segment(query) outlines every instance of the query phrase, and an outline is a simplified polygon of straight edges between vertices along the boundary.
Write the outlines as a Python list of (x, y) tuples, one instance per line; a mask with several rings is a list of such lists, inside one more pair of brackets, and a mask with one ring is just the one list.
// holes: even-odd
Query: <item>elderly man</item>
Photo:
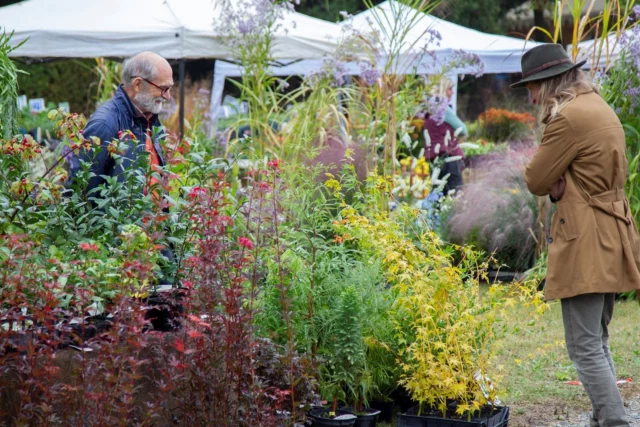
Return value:
[[(122, 84), (112, 99), (101, 105), (90, 118), (84, 131), (85, 138), (99, 137), (103, 149), (95, 156), (90, 153), (81, 153), (80, 159), (91, 164), (91, 171), (95, 175), (90, 179), (85, 191), (89, 193), (105, 182), (104, 176), (110, 176), (122, 179), (122, 171), (131, 167), (136, 161), (137, 154), (143, 150), (149, 153), (149, 162), (152, 167), (164, 167), (164, 159), (160, 141), (163, 136), (158, 130), (162, 126), (158, 118), (164, 102), (171, 99), (170, 91), (173, 85), (172, 70), (168, 62), (157, 54), (150, 52), (143, 52), (125, 61), (122, 74)], [(123, 131), (131, 131), (135, 137), (137, 144), (131, 138), (127, 152), (124, 156), (122, 164), (118, 167), (108, 152), (107, 146), (114, 139), (118, 139)], [(71, 177), (78, 173), (79, 164), (71, 166)]]
[[(168, 62), (157, 54), (150, 52), (143, 52), (125, 61), (122, 74), (122, 85), (118, 88), (114, 97), (99, 107), (89, 120), (83, 132), (84, 138), (99, 137), (103, 149), (98, 152), (81, 152), (78, 158), (72, 160), (70, 168), (71, 183), (80, 171), (80, 160), (90, 164), (91, 176), (84, 191), (91, 200), (100, 198), (99, 187), (105, 183), (105, 177), (114, 177), (121, 181), (125, 179), (123, 172), (139, 165), (137, 161), (138, 155), (146, 151), (149, 156), (149, 167), (158, 169), (166, 165), (160, 143), (164, 133), (158, 117), (164, 102), (171, 99), (170, 91), (173, 85), (172, 70)], [(107, 147), (112, 140), (120, 138), (124, 133), (122, 140), (127, 142), (128, 146), (121, 162), (117, 162), (109, 153)], [(169, 273), (164, 269), (162, 276), (158, 278), (159, 284), (169, 284)], [(172, 251), (166, 247), (161, 254), (171, 263), (173, 259)], [(153, 177), (144, 187), (144, 193), (154, 181)], [(133, 136), (127, 136), (127, 131), (131, 132)]]

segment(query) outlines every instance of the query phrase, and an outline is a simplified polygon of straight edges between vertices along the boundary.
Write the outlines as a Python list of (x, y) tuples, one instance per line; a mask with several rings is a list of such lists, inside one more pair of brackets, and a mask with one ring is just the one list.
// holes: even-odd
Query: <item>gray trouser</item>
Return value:
[(617, 388), (615, 368), (609, 350), (608, 339), (609, 341), (608, 326), (614, 312), (615, 294), (586, 294), (561, 300), (563, 320), (565, 332), (566, 347), (592, 405), (593, 415), (591, 426), (607, 427), (620, 426), (629, 426), (622, 399)]

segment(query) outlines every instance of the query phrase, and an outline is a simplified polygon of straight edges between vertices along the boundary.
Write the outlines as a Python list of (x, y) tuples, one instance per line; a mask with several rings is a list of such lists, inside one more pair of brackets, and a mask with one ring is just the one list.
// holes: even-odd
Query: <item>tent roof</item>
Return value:
[[(417, 18), (412, 21), (413, 17), (418, 11), (395, 0), (389, 0), (358, 14), (351, 19), (355, 28), (365, 33), (373, 29), (379, 31), (383, 40), (387, 41), (388, 48), (389, 38), (385, 36), (396, 28), (402, 31), (403, 24), (407, 25), (411, 22), (412, 27), (405, 38), (404, 47), (416, 49), (424, 48), (425, 33), (429, 30), (436, 30), (442, 37), (440, 48), (454, 49), (477, 53), (494, 52), (507, 52), (522, 51), (525, 46), (525, 40), (516, 38), (480, 32), (436, 17), (425, 13), (418, 13)], [(534, 46), (530, 41), (526, 46)], [(436, 46), (429, 46), (431, 50)]]
[[(148, 49), (168, 58), (228, 58), (233, 56), (214, 30), (214, 21), (219, 15), (219, 0), (40, 0), (27, 0), (17, 4), (0, 8), (0, 21), (3, 30), (7, 32), (16, 31), (11, 42), (16, 43), (29, 39), (24, 45), (12, 53), (12, 56), (45, 57), (127, 57)], [(272, 52), (276, 60), (289, 60), (317, 58), (335, 48), (335, 38), (341, 33), (338, 25), (293, 12), (287, 13), (275, 37)]]
[[(537, 43), (516, 38), (480, 32), (433, 16), (425, 13), (419, 13), (415, 9), (393, 0), (389, 0), (374, 7), (356, 15), (351, 19), (342, 23), (344, 25), (353, 25), (355, 29), (363, 33), (377, 32), (379, 40), (382, 44), (387, 54), (389, 50), (399, 51), (406, 55), (417, 55), (426, 48), (430, 51), (434, 51), (439, 58), (438, 62), (445, 63), (455, 51), (462, 51), (478, 55), (484, 64), (486, 73), (499, 73), (520, 72), (521, 68), (520, 62), (522, 54), (525, 50), (534, 47)], [(390, 35), (411, 26), (404, 38), (402, 46), (397, 46), (398, 40), (394, 41)], [(435, 42), (426, 45), (431, 36), (428, 34), (432, 31), (437, 31), (442, 38), (438, 46)]]

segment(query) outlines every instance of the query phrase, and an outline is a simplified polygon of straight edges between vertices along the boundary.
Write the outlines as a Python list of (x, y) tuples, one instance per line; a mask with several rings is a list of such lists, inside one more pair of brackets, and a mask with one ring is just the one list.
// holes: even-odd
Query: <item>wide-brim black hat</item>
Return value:
[(561, 44), (544, 44), (535, 47), (524, 53), (521, 60), (522, 68), (522, 79), (511, 85), (512, 88), (523, 87), (529, 82), (547, 79), (567, 72), (583, 66), (587, 61), (585, 60), (574, 64)]

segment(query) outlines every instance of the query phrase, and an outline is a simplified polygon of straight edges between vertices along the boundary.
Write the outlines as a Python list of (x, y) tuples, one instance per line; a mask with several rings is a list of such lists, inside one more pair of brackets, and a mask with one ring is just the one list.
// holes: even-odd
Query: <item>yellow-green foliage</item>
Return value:
[[(418, 212), (402, 205), (393, 219), (386, 213), (379, 213), (368, 218), (357, 212), (353, 207), (347, 206), (342, 211), (342, 220), (335, 223), (338, 232), (348, 239), (354, 240), (361, 249), (372, 251), (382, 260), (387, 279), (397, 297), (393, 313), (399, 350), (398, 361), (401, 382), (421, 406), (438, 407), (445, 415), (447, 400), (457, 400), (457, 414), (470, 416), (484, 405), (495, 401), (496, 382), (500, 380), (501, 367), (491, 365), (499, 339), (508, 328), (504, 309), (520, 301), (532, 308), (530, 312), (532, 316), (547, 309), (541, 296), (526, 286), (494, 286), (484, 295), (480, 294), (479, 279), (486, 278), (486, 264), (480, 264), (476, 253), (467, 248), (445, 246), (435, 234), (424, 227), (417, 227), (419, 220)], [(461, 253), (462, 262), (454, 262), (451, 249)], [(410, 238), (408, 227), (420, 229), (416, 237)], [(477, 379), (491, 377), (492, 385), (486, 380)], [(381, 180), (373, 176), (369, 183)]]

